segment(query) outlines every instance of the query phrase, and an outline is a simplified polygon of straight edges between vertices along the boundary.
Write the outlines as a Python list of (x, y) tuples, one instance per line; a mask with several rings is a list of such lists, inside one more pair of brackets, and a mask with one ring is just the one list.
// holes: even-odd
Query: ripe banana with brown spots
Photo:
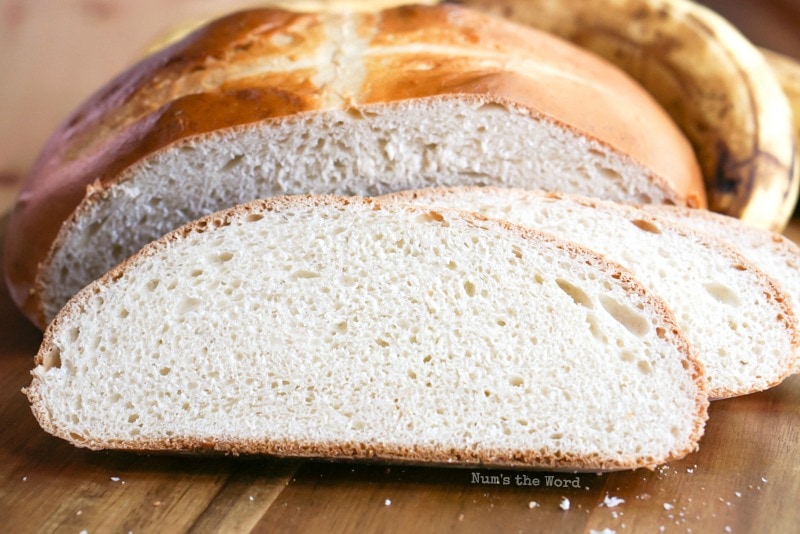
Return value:
[(780, 83), (789, 101), (793, 114), (795, 128), (797, 139), (800, 139), (800, 62), (792, 58), (776, 52), (766, 49), (761, 49), (768, 62), (777, 76)]
[(764, 55), (725, 19), (709, 9), (687, 0), (459, 0), (460, 4), (504, 17), (563, 37), (606, 58), (626, 71), (654, 95), (692, 142), (704, 173), (711, 209), (738, 217), (755, 226), (778, 231), (786, 225), (795, 207), (800, 181), (792, 116), (788, 100)]

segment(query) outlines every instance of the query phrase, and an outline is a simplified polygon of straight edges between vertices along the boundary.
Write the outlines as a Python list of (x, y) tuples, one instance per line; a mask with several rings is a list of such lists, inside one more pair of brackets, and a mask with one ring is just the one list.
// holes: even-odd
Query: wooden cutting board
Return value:
[[(38, 426), (20, 389), (29, 383), (29, 372), (42, 335), (15, 310), (3, 285), (0, 291), (0, 515), (3, 532), (169, 532), (326, 531), (373, 532), (460, 531), (587, 532), (608, 529), (618, 532), (796, 532), (800, 521), (800, 377), (794, 376), (769, 392), (712, 403), (709, 421), (698, 453), (652, 471), (640, 470), (599, 475), (464, 468), (435, 468), (233, 457), (148, 456), (119, 452), (93, 452), (76, 448), (43, 432)], [(797, 237), (800, 225), (793, 223), (789, 234)]]

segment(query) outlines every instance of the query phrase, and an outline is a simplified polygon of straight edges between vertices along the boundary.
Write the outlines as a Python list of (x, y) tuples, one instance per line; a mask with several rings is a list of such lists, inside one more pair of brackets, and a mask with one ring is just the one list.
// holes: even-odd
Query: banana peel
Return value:
[[(796, 140), (800, 140), (800, 61), (793, 58), (768, 49), (761, 49), (761, 50), (777, 77), (789, 101), (791, 107), (795, 129), (795, 136)], [(796, 206), (795, 211), (795, 216), (800, 215), (800, 207)]]
[(761, 51), (764, 55), (768, 63), (776, 75), (789, 101), (792, 111), (795, 128), (796, 137), (800, 140), (800, 61), (780, 53), (767, 49), (762, 48)]

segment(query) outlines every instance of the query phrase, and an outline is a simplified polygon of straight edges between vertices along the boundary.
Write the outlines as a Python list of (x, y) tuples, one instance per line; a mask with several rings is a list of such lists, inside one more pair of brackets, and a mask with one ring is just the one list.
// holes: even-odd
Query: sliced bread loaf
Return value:
[(777, 283), (725, 241), (665, 218), (628, 206), (574, 196), (520, 190), (475, 187), (414, 191), (388, 196), (396, 201), (411, 202), (418, 205), (466, 209), (544, 231), (548, 231), (596, 250), (628, 268), (649, 288), (664, 299), (676, 315), (679, 324), (698, 351), (707, 371), (712, 398), (722, 398), (754, 392), (776, 385), (791, 374), (800, 348), (800, 339), (796, 327), (797, 321), (788, 296)]
[(150, 241), (191, 220), (244, 201), (289, 193), (375, 194), (434, 185), (472, 184), (529, 187), (568, 191), (626, 201), (705, 205), (702, 177), (690, 145), (666, 114), (643, 89), (616, 68), (552, 36), (455, 6), (413, 7), (370, 13), (299, 14), (276, 10), (255, 10), (234, 14), (206, 25), (179, 42), (131, 67), (81, 106), (51, 138), (30, 175), (11, 220), (6, 245), (6, 273), (13, 298), (39, 326), (45, 325), (74, 293)]
[(441, 211), (337, 197), (293, 197), (254, 202), (195, 222), (148, 246), (73, 298), (47, 329), (27, 393), (42, 428), (81, 447), (147, 450), (203, 450), (293, 456), (602, 470), (655, 465), (685, 455), (696, 447), (706, 419), (707, 391), (701, 365), (663, 302), (649, 293), (621, 267), (582, 247), (542, 233), (457, 211)]

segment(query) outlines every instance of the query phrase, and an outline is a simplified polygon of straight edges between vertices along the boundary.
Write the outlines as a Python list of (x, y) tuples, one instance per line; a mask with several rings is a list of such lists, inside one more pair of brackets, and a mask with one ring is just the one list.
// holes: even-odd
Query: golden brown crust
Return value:
[[(6, 277), (13, 299), (41, 328), (45, 324), (35, 287), (36, 272), (50, 256), (62, 223), (77, 213), (76, 208), (123, 180), (134, 165), (183, 140), (209, 132), (265, 121), (275, 121), (325, 109), (326, 86), (314, 76), (322, 66), (319, 49), (327, 42), (326, 18), (343, 15), (296, 14), (277, 10), (261, 9), (234, 14), (204, 26), (181, 41), (149, 57), (114, 79), (83, 105), (53, 135), (31, 172), (12, 217), (6, 243)], [(638, 86), (612, 68), (547, 35), (454, 6), (422, 7), (416, 6), (357, 16), (361, 37), (369, 41), (364, 56), (365, 78), (360, 86), (343, 95), (341, 106), (385, 105), (406, 99), (443, 97), (476, 98), (513, 105), (533, 115), (550, 118), (618, 150), (655, 172), (650, 179), (675, 193), (675, 201), (705, 206), (703, 186), (692, 149), (664, 112)], [(513, 53), (515, 60), (499, 59), (498, 53)], [(429, 44), (407, 48), (420, 39)]]
[[(55, 424), (51, 419), (39, 390), (40, 382), (34, 369), (32, 384), (24, 390), (31, 404), (32, 411), (44, 430), (77, 446), (93, 449), (119, 449), (146, 452), (164, 451), (201, 453), (254, 454), (282, 457), (319, 458), (342, 460), (368, 460), (418, 464), (458, 466), (485, 465), (509, 467), (603, 471), (645, 467), (653, 468), (660, 464), (681, 458), (697, 449), (708, 417), (708, 390), (703, 366), (678, 325), (671, 311), (663, 301), (649, 292), (621, 266), (596, 253), (577, 244), (561, 240), (550, 234), (465, 212), (450, 211), (472, 226), (480, 228), (501, 228), (525, 238), (547, 242), (567, 252), (579, 262), (596, 266), (616, 280), (624, 290), (635, 293), (653, 312), (661, 317), (666, 327), (658, 336), (669, 339), (683, 356), (682, 366), (690, 372), (695, 391), (695, 410), (692, 430), (684, 449), (674, 450), (662, 457), (632, 458), (617, 458), (600, 455), (578, 455), (556, 450), (514, 450), (486, 449), (476, 450), (429, 446), (406, 446), (382, 442), (368, 443), (343, 442), (339, 443), (274, 440), (244, 440), (213, 436), (207, 438), (179, 437), (160, 440), (136, 439), (109, 442), (75, 435)], [(79, 314), (92, 295), (101, 293), (148, 257), (194, 233), (203, 233), (209, 228), (229, 225), (234, 220), (267, 211), (279, 211), (298, 207), (361, 204), (375, 210), (392, 209), (418, 213), (427, 209), (380, 201), (376, 198), (342, 197), (327, 195), (306, 195), (269, 198), (234, 207), (191, 222), (150, 244), (83, 290), (64, 307), (45, 330), (42, 344), (35, 358), (36, 366), (42, 365), (47, 354), (54, 350), (54, 333), (75, 314)]]

